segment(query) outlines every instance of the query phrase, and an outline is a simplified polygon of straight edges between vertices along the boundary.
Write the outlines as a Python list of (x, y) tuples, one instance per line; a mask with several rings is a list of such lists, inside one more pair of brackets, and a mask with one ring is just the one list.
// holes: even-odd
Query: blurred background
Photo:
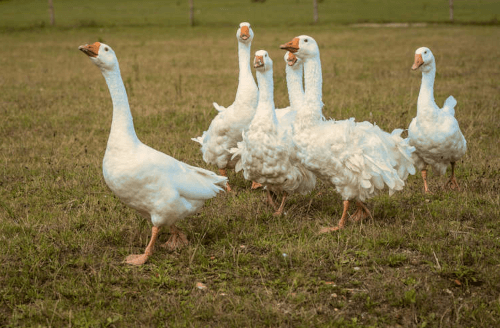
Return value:
[(66, 28), (83, 27), (148, 25), (169, 27), (180, 26), (215, 26), (234, 25), (234, 22), (247, 21), (260, 26), (284, 26), (292, 24), (348, 24), (371, 23), (396, 23), (400, 22), (419, 23), (448, 23), (497, 24), (500, 12), (500, 1), (496, 0), (234, 0), (230, 1), (196, 0), (153, 0), (147, 1), (125, 0), (0, 0), (0, 29), (36, 28), (53, 25)]

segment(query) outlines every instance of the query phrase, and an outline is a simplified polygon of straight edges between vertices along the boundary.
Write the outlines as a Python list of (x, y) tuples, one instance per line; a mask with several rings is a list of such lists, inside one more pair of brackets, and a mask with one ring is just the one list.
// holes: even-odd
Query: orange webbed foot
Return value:
[(133, 265), (143, 265), (147, 260), (153, 253), (154, 247), (160, 228), (153, 225), (152, 229), (152, 233), (150, 241), (146, 249), (144, 254), (136, 254), (130, 255), (125, 259), (125, 263)]
[(262, 184), (254, 181), (252, 181), (252, 184), (251, 189), (254, 190), (259, 188), (262, 187)]
[(187, 237), (184, 233), (174, 226), (171, 226), (170, 231), (171, 229), (171, 235), (167, 241), (163, 246), (172, 251), (183, 247), (188, 245), (189, 243), (187, 239)]
[(330, 232), (335, 231), (342, 229), (345, 225), (345, 222), (348, 214), (347, 213), (350, 201), (348, 200), (344, 200), (343, 203), (343, 211), (342, 216), (339, 222), (338, 226), (332, 227), (324, 227), (320, 229), (319, 233), (322, 234)]
[(142, 265), (146, 262), (149, 257), (145, 254), (134, 254), (127, 256), (127, 258), (125, 259), (125, 263), (138, 266), (141, 265)]
[(445, 187), (449, 187), (450, 189), (459, 191), (461, 190), (455, 177), (453, 176), (452, 175), (445, 185)]
[[(225, 169), (219, 169), (219, 173), (221, 176), (228, 177), (227, 172), (228, 171), (224, 168)], [(226, 182), (226, 190), (227, 192), (231, 192), (232, 190), (228, 182)]]
[(278, 210), (274, 212), (273, 215), (274, 217), (278, 217), (282, 215), (283, 215), (283, 210)]
[(337, 226), (335, 227), (324, 227), (320, 229), (319, 234), (329, 233), (330, 232), (337, 231), (343, 228), (344, 227)]
[(369, 210), (366, 206), (365, 204), (360, 201), (358, 201), (357, 204), (357, 208), (356, 210), (350, 218), (351, 220), (355, 221), (355, 222), (369, 217), (373, 219), (373, 218)]

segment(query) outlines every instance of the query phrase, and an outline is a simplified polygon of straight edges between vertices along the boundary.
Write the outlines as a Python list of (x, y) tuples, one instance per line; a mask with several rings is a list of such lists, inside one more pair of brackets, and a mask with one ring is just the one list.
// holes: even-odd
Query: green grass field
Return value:
[[(204, 10), (218, 12), (205, 1), (194, 1), (201, 9), (196, 28), (187, 28), (186, 0), (165, 9), (159, 1), (140, 8), (133, 2), (124, 2), (122, 7), (104, 7), (104, 2), (88, 1), (79, 17), (75, 1), (55, 2), (58, 27), (49, 28), (46, 2), (0, 1), (0, 113), (2, 120), (0, 131), (0, 327), (127, 327), (150, 326), (187, 327), (312, 327), (494, 327), (500, 324), (500, 116), (500, 30), (498, 25), (442, 24), (401, 28), (353, 27), (343, 23), (397, 21), (447, 21), (447, 1), (442, 1), (442, 14), (437, 19), (437, 0), (418, 4), (413, 14), (396, 8), (394, 13), (368, 11), (375, 1), (357, 1), (364, 10), (336, 19), (338, 12), (320, 13), (321, 23), (315, 27), (303, 13), (311, 4), (298, 0), (296, 8), (268, 0), (264, 5), (240, 0), (241, 7), (255, 8), (247, 18), (234, 4), (229, 14), (222, 17), (203, 15)], [(415, 114), (421, 74), (410, 70), (417, 47), (430, 47), (438, 60), (435, 95), (439, 105), (451, 94), (459, 101), (455, 112), (468, 143), (468, 152), (458, 165), (457, 178), (463, 190), (457, 193), (441, 187), (447, 179), (429, 173), (432, 195), (423, 195), (421, 176), (410, 176), (405, 190), (392, 196), (380, 195), (367, 203), (375, 219), (348, 223), (343, 231), (319, 236), (320, 227), (337, 224), (343, 208), (340, 196), (322, 183), (311, 196), (291, 196), (285, 217), (274, 218), (262, 191), (253, 191), (241, 175), (229, 174), (236, 192), (222, 194), (207, 203), (202, 212), (179, 223), (179, 227), (186, 232), (191, 245), (172, 253), (160, 247), (143, 267), (132, 267), (121, 263), (128, 254), (142, 252), (151, 235), (151, 224), (123, 205), (105, 186), (101, 166), (111, 121), (112, 107), (107, 87), (99, 70), (78, 49), (79, 45), (100, 40), (112, 46), (118, 57), (139, 138), (145, 143), (190, 164), (216, 170), (203, 162), (198, 145), (189, 139), (205, 131), (216, 113), (212, 101), (228, 106), (234, 100), (238, 73), (235, 32), (241, 20), (251, 21), (255, 34), (252, 50), (266, 49), (275, 62), (275, 106), (288, 106), (281, 44), (300, 34), (312, 35), (320, 45), (323, 70), (325, 115), (339, 119), (353, 118), (375, 122), (386, 130), (406, 128)], [(490, 22), (495, 16), (495, 1), (456, 1), (456, 21)], [(319, 7), (331, 8), (348, 3), (324, 0)], [(459, 5), (482, 9), (459, 14)], [(269, 8), (269, 17), (262, 16), (262, 8)], [(112, 8), (109, 21), (103, 8)], [(168, 233), (162, 233), (159, 242), (167, 241)], [(289, 8), (284, 16), (279, 8)], [(196, 288), (202, 282), (207, 289)]]

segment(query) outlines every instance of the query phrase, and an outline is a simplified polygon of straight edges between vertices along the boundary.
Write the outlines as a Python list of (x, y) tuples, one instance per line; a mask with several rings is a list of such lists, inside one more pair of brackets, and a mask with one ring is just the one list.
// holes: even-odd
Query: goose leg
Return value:
[(349, 206), (349, 200), (345, 200), (344, 202), (343, 200), (343, 213), (338, 225), (339, 226), (333, 227), (325, 227), (320, 229), (320, 234), (329, 232), (339, 230), (343, 228), (348, 215), (347, 213)]
[(150, 241), (145, 250), (144, 254), (137, 254), (129, 255), (125, 260), (126, 263), (134, 265), (140, 265), (144, 264), (147, 260), (153, 253), (154, 249), (154, 245), (157, 239), (160, 228), (153, 225), (152, 230), (152, 235)]
[(355, 220), (353, 221), (358, 221), (365, 218), (370, 217), (373, 219), (373, 218), (369, 210), (363, 202), (359, 201), (356, 202), (357, 208), (355, 212), (351, 217), (350, 219)]
[(277, 210), (273, 215), (275, 216), (279, 216), (283, 214), (285, 201), (288, 196), (289, 195), (285, 192), (284, 192), (280, 206)]
[(428, 188), (427, 179), (427, 169), (424, 168), (421, 172), (422, 177), (424, 182), (424, 192), (427, 193), (431, 193)]
[(268, 188), (267, 193), (267, 200), (269, 204), (273, 207), (275, 211), (278, 211), (278, 207), (274, 201), (270, 191)]
[(454, 174), (455, 164), (455, 162), (451, 162), (451, 169), (452, 169), (450, 178), (446, 184), (445, 187), (449, 186), (452, 190), (458, 189), (456, 190), (460, 191), (460, 188)]
[[(227, 171), (224, 167), (223, 169), (219, 169), (219, 174), (222, 176), (227, 177)], [(231, 192), (232, 190), (228, 182), (226, 182), (226, 191)]]
[(171, 235), (167, 241), (164, 245), (167, 249), (171, 250), (175, 250), (184, 246), (188, 245), (188, 241), (186, 235), (174, 225), (173, 224), (170, 228)]

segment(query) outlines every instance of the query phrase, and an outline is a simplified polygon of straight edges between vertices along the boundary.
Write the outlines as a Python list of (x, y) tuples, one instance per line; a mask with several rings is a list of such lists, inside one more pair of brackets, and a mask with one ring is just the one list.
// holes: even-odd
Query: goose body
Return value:
[(356, 122), (353, 118), (339, 121), (333, 120), (325, 120), (322, 114), (322, 79), (319, 49), (315, 40), (309, 36), (301, 35), (280, 47), (293, 53), (304, 61), (305, 87), (305, 97), (303, 107), (298, 111), (294, 124), (294, 133), (293, 140), (298, 150), (298, 155), (303, 165), (318, 177), (334, 186), (344, 201), (344, 209), (338, 227), (324, 228), (322, 232), (332, 231), (343, 227), (347, 216), (347, 211), (350, 201), (356, 201), (358, 209), (353, 215), (353, 219), (358, 219), (371, 215), (363, 202), (387, 188), (390, 194), (403, 188), (408, 174), (414, 174), (415, 170), (411, 156), (414, 148), (408, 145), (408, 141), (401, 138), (402, 129), (396, 129), (390, 134), (369, 122)]
[(285, 114), (279, 121), (276, 115), (274, 103), (273, 62), (265, 50), (256, 51), (254, 64), (259, 87), (259, 99), (257, 109), (248, 130), (243, 133), (243, 140), (231, 151), (239, 160), (236, 165), (236, 171), (243, 170), (245, 178), (259, 183), (265, 186), (268, 191), (268, 199), (273, 204), (269, 191), (285, 192), (280, 207), (276, 209), (275, 215), (283, 214), (284, 203), (287, 195), (295, 192), (306, 193), (312, 190), (315, 185), (315, 176), (303, 166), (297, 158), (292, 139), (292, 120), (289, 116), (294, 117), (294, 113)]
[[(230, 106), (226, 108), (215, 103), (213, 105), (219, 112), (212, 121), (207, 131), (203, 132), (202, 136), (191, 139), (200, 143), (204, 161), (208, 164), (217, 165), (221, 175), (227, 176), (227, 169), (233, 169), (237, 160), (231, 160), (230, 148), (236, 147), (237, 143), (242, 140), (242, 131), (246, 131), (255, 113), (258, 97), (258, 89), (252, 74), (250, 66), (251, 54), (251, 45), (254, 35), (249, 23), (244, 22), (240, 24), (239, 28), (236, 34), (238, 42), (239, 74), (238, 86), (234, 102)], [(229, 184), (225, 187), (230, 190)]]
[(424, 181), (424, 188), (425, 192), (429, 192), (427, 181), (427, 172), (426, 168), (429, 164), (437, 174), (442, 175), (446, 173), (447, 166), (451, 163), (452, 169), (452, 173), (448, 183), (453, 189), (459, 187), (454, 174), (455, 163), (465, 154), (467, 148), (465, 139), (460, 129), (458, 122), (454, 116), (455, 112), (454, 108), (457, 102), (453, 96), (448, 97), (442, 109), (435, 103), (433, 91), (436, 71), (435, 59), (430, 49), (423, 47), (416, 50), (415, 57), (415, 61), (412, 69), (422, 71), (422, 81), (417, 104), (417, 116), (411, 121), (408, 131), (408, 137), (410, 145), (414, 146), (416, 149), (413, 155), (417, 169), (420, 170)]
[(187, 241), (186, 237), (174, 226), (177, 221), (198, 211), (203, 205), (205, 201), (215, 196), (223, 188), (227, 178), (217, 175), (210, 171), (189, 165), (177, 160), (142, 143), (138, 138), (135, 132), (126, 92), (121, 76), (118, 61), (114, 52), (108, 45), (97, 42), (91, 45), (79, 46), (80, 50), (87, 54), (94, 64), (99, 67), (106, 81), (111, 95), (113, 106), (113, 116), (111, 129), (103, 161), (103, 174), (106, 183), (113, 193), (127, 205), (136, 210), (143, 216), (151, 219), (153, 226), (151, 240), (144, 254), (128, 256), (125, 262), (138, 265), (143, 264), (152, 253), (160, 227), (165, 226), (170, 227), (172, 234), (166, 246), (174, 248)]

